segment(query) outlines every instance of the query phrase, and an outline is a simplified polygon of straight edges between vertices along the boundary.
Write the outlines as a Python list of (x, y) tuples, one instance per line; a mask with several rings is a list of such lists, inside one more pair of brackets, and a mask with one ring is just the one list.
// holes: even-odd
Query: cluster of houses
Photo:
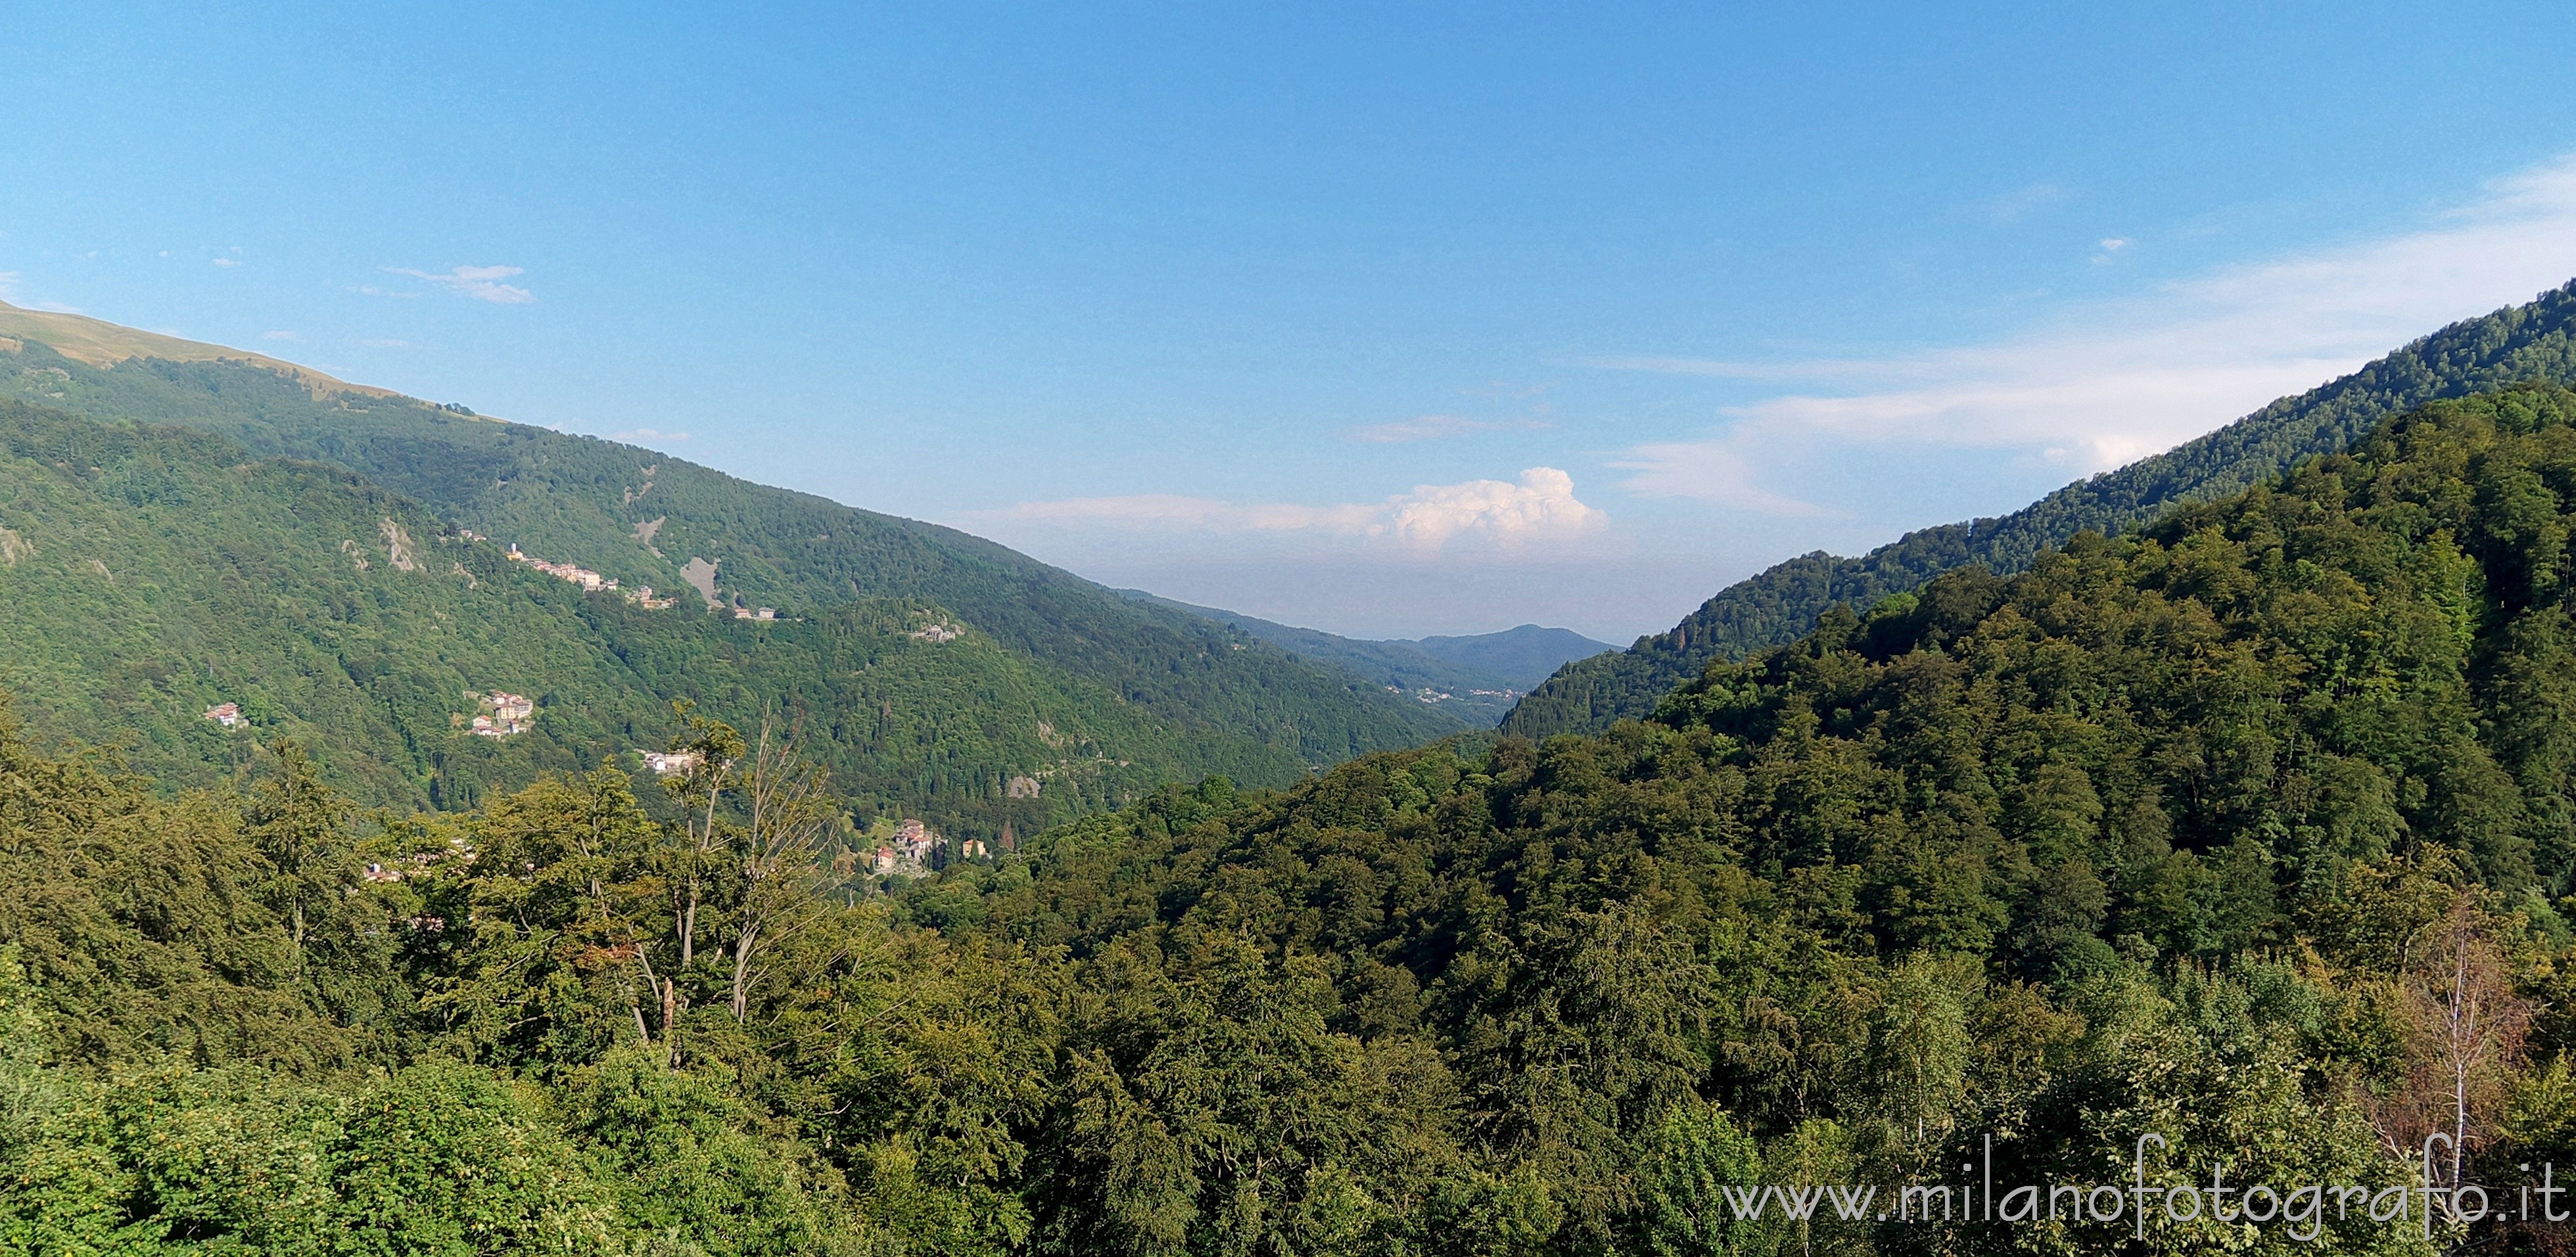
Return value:
[(604, 577), (601, 573), (567, 563), (552, 563), (523, 553), (515, 542), (508, 548), (508, 557), (513, 561), (527, 564), (536, 570), (582, 586), (586, 591), (613, 590), (619, 588), (616, 579)]
[[(1418, 701), (1427, 704), (1434, 704), (1455, 699), (1453, 694), (1436, 690), (1430, 687), (1424, 687), (1414, 693)], [(1384, 687), (1387, 692), (1400, 694), (1408, 692), (1401, 686), (1389, 685)], [(1484, 691), (1471, 691), (1471, 693), (1487, 693)]]
[(940, 838), (919, 819), (905, 819), (899, 825), (891, 842), (877, 847), (870, 861), (871, 870), (881, 875), (898, 871), (927, 871)]
[(500, 738), (527, 732), (532, 726), (534, 703), (526, 696), (497, 690), (484, 694), (468, 694), (477, 701), (479, 712), (469, 721), (469, 730), (473, 735)]
[(751, 607), (738, 605), (733, 608), (733, 618), (740, 620), (749, 620), (772, 621), (778, 617), (775, 609), (767, 606)]
[(508, 559), (528, 565), (538, 571), (581, 586), (586, 591), (619, 592), (629, 602), (650, 610), (664, 609), (676, 604), (677, 596), (660, 597), (649, 584), (633, 590), (621, 590), (619, 581), (592, 570), (568, 563), (553, 563), (523, 553), (515, 542), (508, 547)]
[(639, 753), (644, 763), (657, 777), (683, 775), (695, 769), (702, 759), (698, 752), (685, 750), (672, 752), (643, 751)]
[[(941, 838), (920, 819), (905, 819), (899, 825), (891, 841), (878, 846), (866, 858), (869, 871), (878, 875), (901, 873), (917, 875), (931, 870), (933, 859), (941, 844)], [(977, 839), (968, 839), (956, 845), (957, 858), (989, 858), (990, 852), (987, 843)]]
[[(888, 873), (907, 873), (908, 877), (930, 872), (930, 865), (940, 849), (940, 835), (915, 818), (894, 826), (894, 840), (882, 842), (873, 850), (845, 863), (835, 860), (837, 871), (850, 874), (860, 862), (868, 864), (868, 873), (884, 876)], [(990, 860), (993, 846), (978, 837), (970, 837), (951, 849), (958, 860)], [(1002, 847), (1010, 847), (1010, 827), (1002, 827)]]
[(203, 718), (226, 728), (236, 727), (243, 723), (244, 718), (237, 703), (227, 701), (209, 708), (203, 713)]

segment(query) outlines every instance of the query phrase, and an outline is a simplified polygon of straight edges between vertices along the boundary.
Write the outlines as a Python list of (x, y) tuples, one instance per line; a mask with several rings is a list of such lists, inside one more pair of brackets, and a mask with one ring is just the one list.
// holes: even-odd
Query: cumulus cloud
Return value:
[(537, 300), (527, 288), (498, 282), (525, 273), (523, 267), (497, 266), (458, 266), (445, 273), (431, 273), (413, 269), (387, 267), (383, 269), (388, 273), (404, 275), (424, 280), (451, 294), (497, 304), (525, 304)]
[[(2218, 270), (2159, 286), (2137, 299), (2078, 307), (2050, 325), (1985, 344), (1883, 356), (1770, 363), (1640, 356), (1596, 360), (1602, 367), (1779, 383), (1793, 391), (1725, 412), (1738, 420), (1733, 431), (1711, 440), (1636, 447), (1622, 465), (1639, 473), (1629, 484), (1677, 492), (1697, 469), (1750, 476), (1710, 451), (1743, 457), (1767, 439), (1801, 437), (1857, 443), (2023, 448), (2081, 474), (2111, 468), (2200, 435), (2282, 396), (2304, 391), (2443, 324), (2524, 300), (2576, 274), (2576, 159), (2563, 159), (2491, 184), (2482, 199), (2405, 232)], [(2132, 242), (2103, 240), (2106, 254)]]
[(227, 257), (216, 257), (211, 260), (212, 264), (221, 268), (231, 268), (243, 265), (239, 260)]
[(1560, 469), (1541, 467), (1524, 470), (1517, 483), (1480, 479), (1449, 486), (1420, 486), (1411, 494), (1392, 499), (1386, 530), (1414, 545), (1435, 549), (1461, 534), (1481, 534), (1507, 543), (1581, 533), (1606, 523), (1606, 514), (1577, 500), (1570, 475)]
[(1570, 474), (1556, 468), (1540, 467), (1524, 470), (1516, 482), (1478, 479), (1450, 485), (1422, 485), (1379, 502), (1315, 506), (1295, 504), (1238, 504), (1212, 499), (1163, 494), (1089, 498), (1026, 503), (993, 514), (1001, 518), (1077, 526), (1281, 533), (1307, 532), (1392, 539), (1419, 550), (1438, 550), (1461, 538), (1478, 538), (1508, 547), (1578, 536), (1606, 524), (1606, 514), (1577, 500)]
[(1376, 444), (1401, 443), (1440, 439), (1483, 432), (1504, 431), (1534, 431), (1552, 426), (1536, 419), (1482, 420), (1447, 414), (1432, 414), (1410, 419), (1352, 428), (1344, 434), (1354, 441)]

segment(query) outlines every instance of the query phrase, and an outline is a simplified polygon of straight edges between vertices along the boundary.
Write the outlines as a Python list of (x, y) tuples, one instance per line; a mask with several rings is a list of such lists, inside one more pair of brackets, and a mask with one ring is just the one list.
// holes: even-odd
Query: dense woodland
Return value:
[(1639, 639), (1628, 651), (1574, 662), (1523, 699), (1502, 721), (1504, 731), (1539, 740), (1561, 732), (1599, 733), (1618, 719), (1645, 717), (1671, 688), (1695, 677), (1711, 660), (1733, 661), (1802, 636), (1831, 605), (1863, 606), (1919, 587), (1941, 573), (1974, 563), (1999, 573), (2019, 572), (2044, 550), (2061, 547), (2082, 530), (2117, 536), (2179, 504), (2222, 499), (2269, 479), (2303, 459), (2344, 449), (2389, 416), (2430, 402), (2534, 380), (2576, 385), (2576, 282), (2529, 302), (2452, 325), (2302, 395), (2283, 398), (2237, 422), (2163, 453), (2065, 487), (2013, 514), (1922, 529), (1855, 559), (1815, 552), (1779, 564), (1719, 592), (1668, 632)]
[(0, 733), (0, 1244), (6, 1251), (1365, 1254), (2564, 1251), (2565, 1227), (2402, 1228), (2324, 1214), (2314, 1235), (2213, 1223), (1891, 1223), (1730, 1215), (1729, 1186), (1940, 1180), (1992, 1142), (2000, 1181), (2126, 1183), (2137, 1135), (2163, 1135), (2150, 1180), (2399, 1185), (2429, 1131), (2468, 1136), (2434, 1181), (2517, 1184), (2519, 1163), (2576, 1164), (2568, 898), (2576, 863), (2576, 393), (2540, 385), (2426, 407), (2282, 478), (2112, 540), (2085, 533), (2010, 578), (1969, 567), (1862, 610), (1833, 610), (1802, 640), (1706, 673), (1605, 735), (1369, 754), (1281, 792), (1204, 781), (1053, 829), (1014, 855), (879, 892), (834, 873), (836, 796), (784, 732), (674, 718), (705, 763), (646, 801), (622, 772), (559, 773), (463, 814), (356, 812), (291, 744), (260, 752), (246, 790), (158, 791), (101, 756)]

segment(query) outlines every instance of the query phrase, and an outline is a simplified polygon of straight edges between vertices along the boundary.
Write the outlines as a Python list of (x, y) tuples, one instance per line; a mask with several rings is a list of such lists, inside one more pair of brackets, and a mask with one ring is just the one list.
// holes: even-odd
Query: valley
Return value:
[[(1750, 1251), (1911, 1251), (1867, 1220), (1724, 1218), (1730, 1194), (1786, 1173), (1925, 1174), (2000, 1131), (2017, 1174), (2080, 1173), (2055, 1157), (2125, 1131), (2091, 1107), (2110, 1096), (2208, 1147), (2263, 1129), (2252, 1166), (2371, 1183), (2396, 1172), (2377, 1149), (2429, 1121), (2393, 1097), (2435, 1054), (2448, 972), (2515, 1025), (2493, 1085), (2538, 1103), (2575, 873), (2563, 547), (2576, 506), (2564, 291), (2430, 337), (2348, 378), (2004, 518), (1915, 533), (1860, 560), (1800, 559), (1719, 594), (1674, 632), (1623, 652), (1537, 625), (1477, 636), (1369, 642), (1090, 583), (964, 534), (751, 484), (674, 459), (227, 356), (16, 317), (0, 368), (0, 1012), (0, 1082), (41, 1098), (0, 1132), (0, 1165), (22, 1185), (63, 1157), (156, 1185), (136, 1197), (56, 1183), (0, 1203), (0, 1238), (125, 1224), (291, 1252), (369, 1212), (388, 1238), (474, 1211), (514, 1249), (605, 1244), (650, 1222), (708, 1252), (1177, 1250), (1158, 1238), (1419, 1253), (1689, 1251), (1715, 1233)], [(2495, 1130), (2478, 1172), (2576, 1148), (2554, 1108)], [(444, 1183), (386, 1211), (373, 1165)], [(138, 1092), (93, 1081), (184, 1055), (194, 1065)], [(727, 1150), (709, 1161), (628, 1142), (632, 1131)], [(464, 1172), (500, 1145), (522, 1149), (498, 1179)], [(277, 1155), (260, 1176), (204, 1168)]]

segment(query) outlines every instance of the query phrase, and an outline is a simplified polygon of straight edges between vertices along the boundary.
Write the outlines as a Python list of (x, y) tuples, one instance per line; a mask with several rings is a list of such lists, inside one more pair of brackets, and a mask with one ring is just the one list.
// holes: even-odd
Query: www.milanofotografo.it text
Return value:
[(2492, 1194), (2484, 1184), (2438, 1182), (2434, 1144), (2449, 1140), (2438, 1133), (2427, 1139), (2415, 1181), (2393, 1185), (2230, 1183), (2225, 1165), (2210, 1169), (2206, 1183), (2149, 1182), (2147, 1147), (2166, 1148), (2167, 1140), (2149, 1133), (2138, 1138), (2131, 1182), (2124, 1184), (2060, 1184), (1999, 1186), (1993, 1181), (1992, 1138), (1986, 1139), (1983, 1172), (1975, 1161), (1962, 1164), (1962, 1182), (1894, 1185), (1821, 1184), (1720, 1187), (1724, 1213), (1733, 1220), (1921, 1224), (2132, 1224), (2141, 1239), (2150, 1223), (2186, 1225), (2202, 1221), (2280, 1228), (2294, 1241), (2316, 1240), (2327, 1227), (2362, 1219), (2375, 1224), (2419, 1227), (2428, 1238), (2438, 1226), (2506, 1223), (2554, 1224), (2576, 1221), (2576, 1209), (2557, 1198), (2572, 1189), (2556, 1184), (2554, 1164), (2520, 1166), (2530, 1180)]

